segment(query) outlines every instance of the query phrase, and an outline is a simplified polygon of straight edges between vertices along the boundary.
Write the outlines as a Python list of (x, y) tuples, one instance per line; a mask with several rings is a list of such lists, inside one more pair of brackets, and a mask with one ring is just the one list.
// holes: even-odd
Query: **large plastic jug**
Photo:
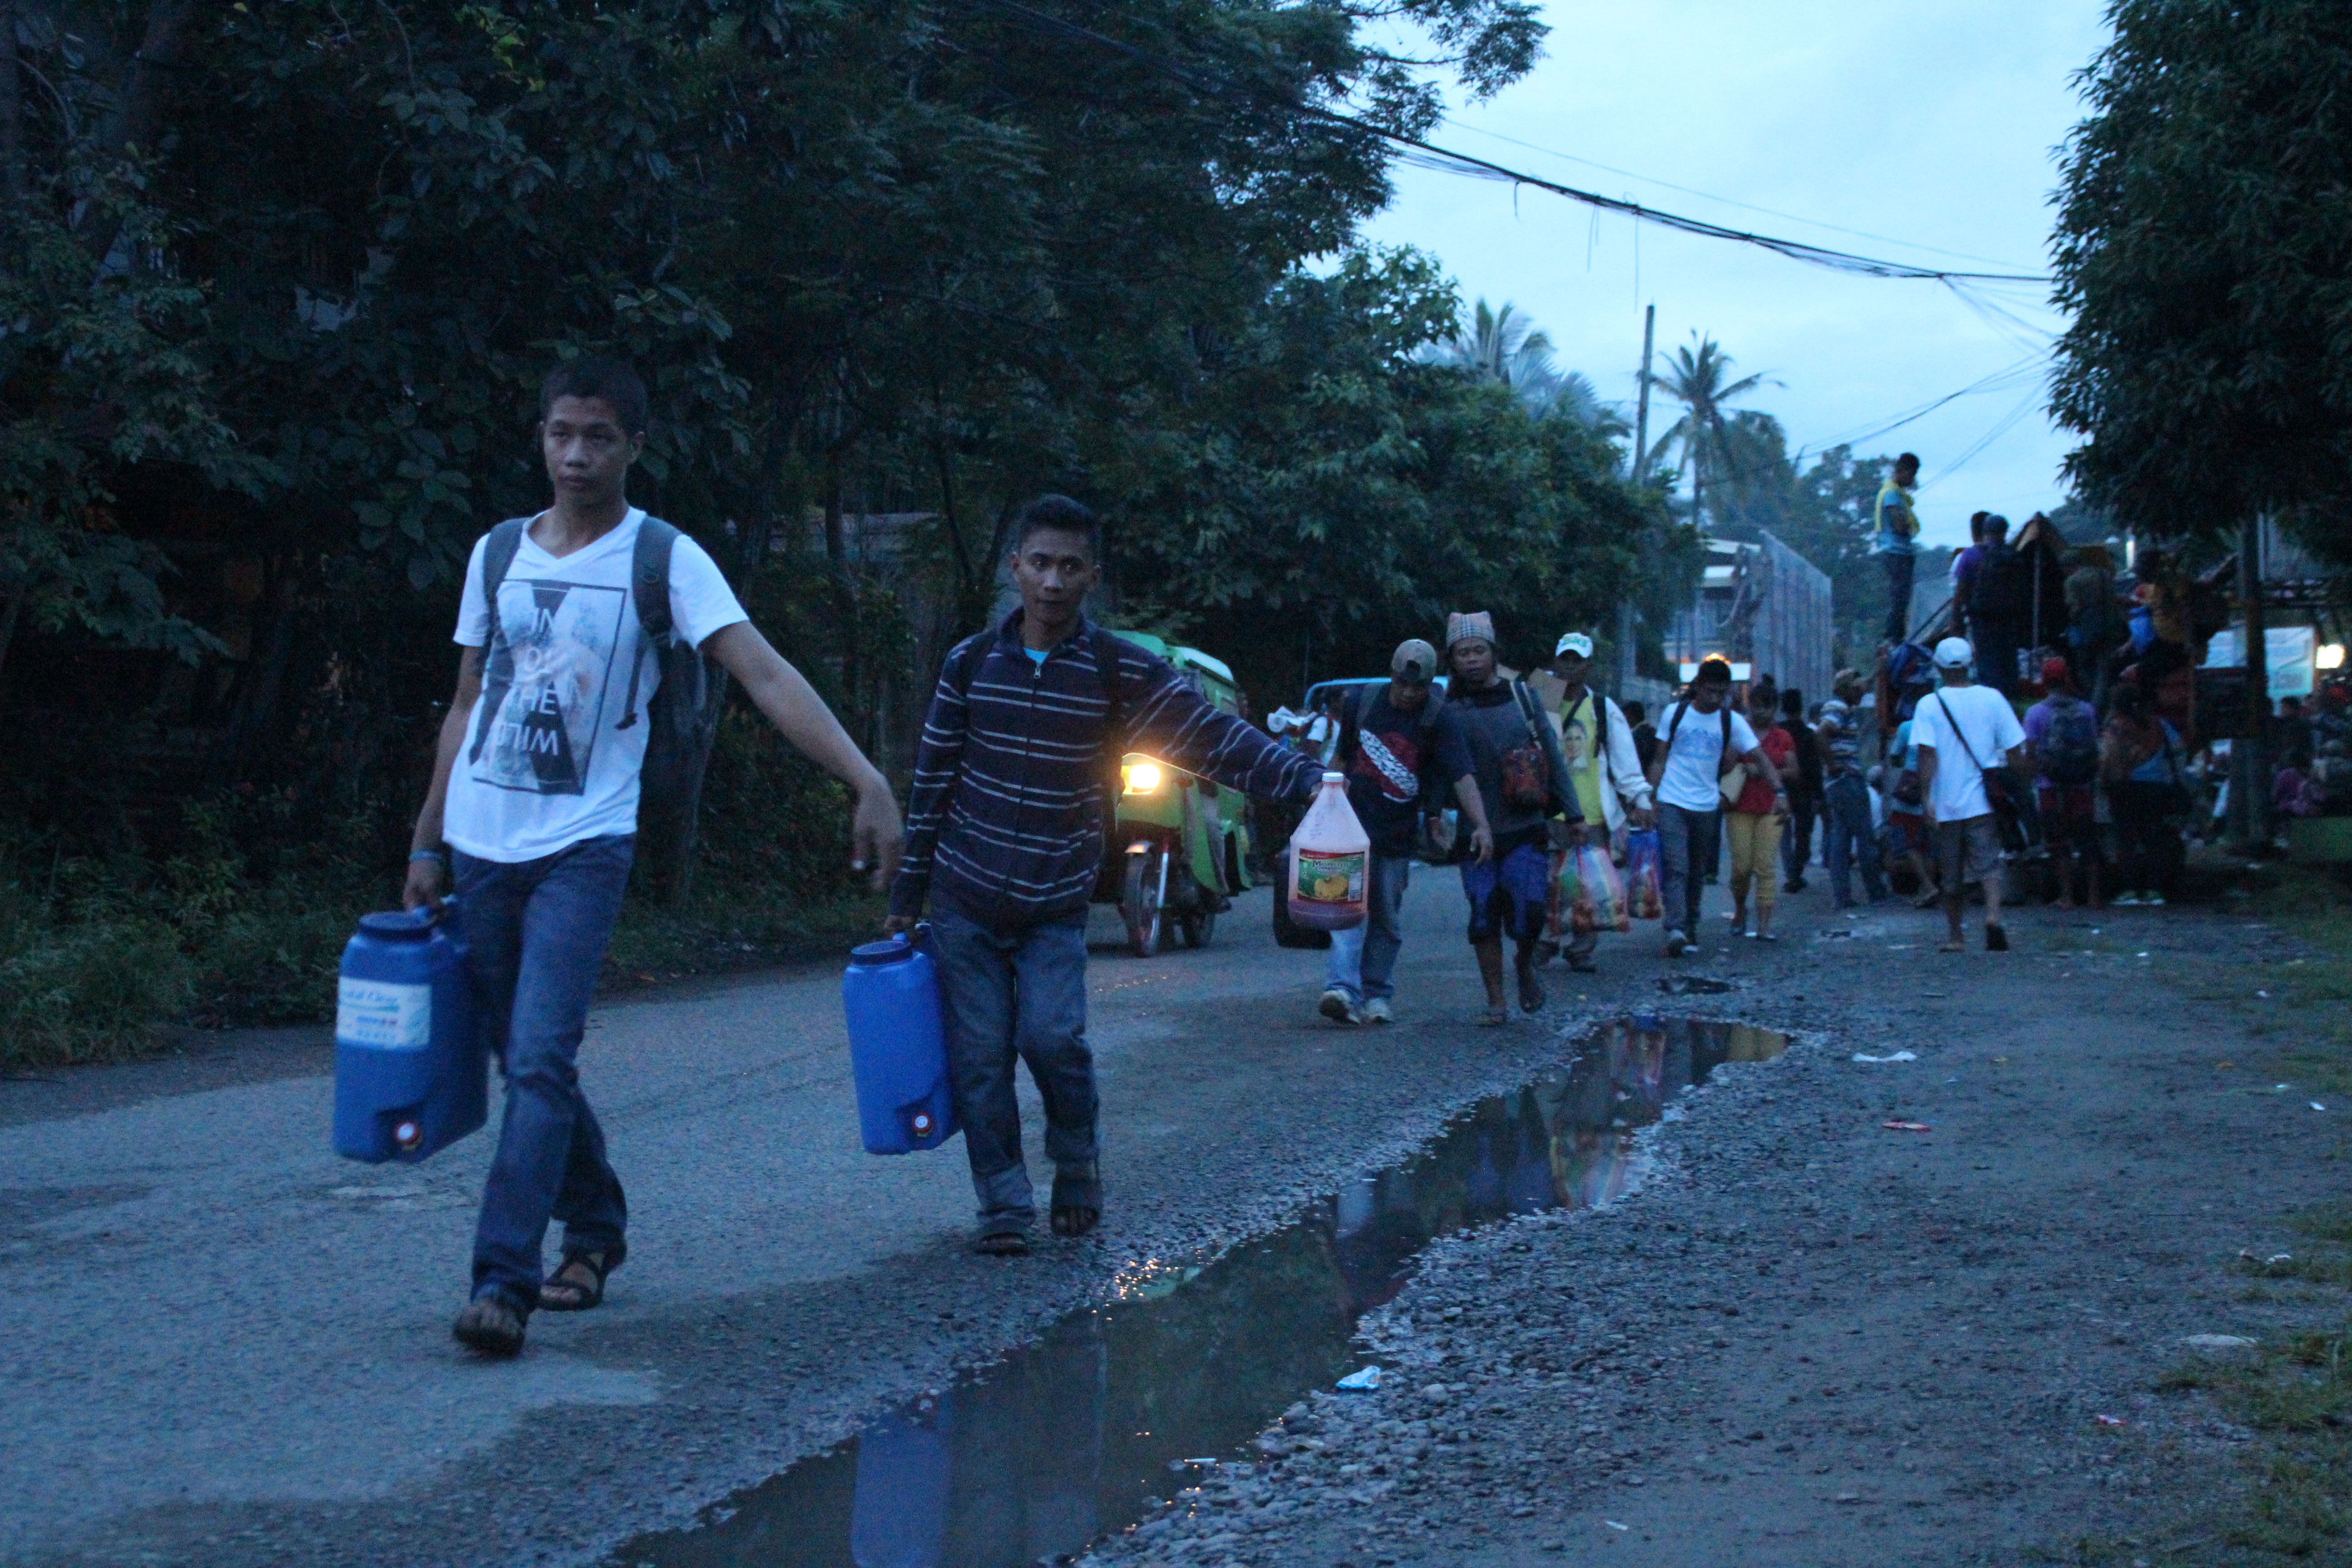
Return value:
[(1288, 854), (1288, 910), (1291, 921), (1303, 927), (1333, 931), (1352, 929), (1366, 921), (1370, 845), (1368, 837), (1346, 797), (1344, 773), (1326, 771), (1320, 791), (1290, 840)]
[(950, 1081), (935, 960), (928, 950), (928, 927), (919, 927), (913, 938), (902, 934), (854, 949), (842, 986), (864, 1148), (872, 1154), (898, 1154), (938, 1147), (958, 1131)]
[(333, 1141), (337, 1154), (364, 1163), (417, 1162), (486, 1124), (488, 1055), (480, 1034), (457, 905), (452, 899), (436, 910), (387, 911), (363, 916), (341, 959), (336, 1030), (336, 1073)]

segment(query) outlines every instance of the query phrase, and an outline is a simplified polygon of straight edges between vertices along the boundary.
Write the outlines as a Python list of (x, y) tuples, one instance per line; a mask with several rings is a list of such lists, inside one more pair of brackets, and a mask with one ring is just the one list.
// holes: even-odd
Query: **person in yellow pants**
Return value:
[[(1785, 797), (1776, 791), (1774, 780), (1758, 776), (1752, 767), (1743, 789), (1726, 814), (1730, 858), (1729, 889), (1734, 905), (1729, 916), (1735, 936), (1745, 931), (1752, 883), (1756, 940), (1777, 941), (1769, 929), (1779, 889), (1779, 847), (1784, 826)], [(1748, 718), (1759, 739), (1759, 749), (1783, 775), (1790, 771), (1795, 750), (1794, 737), (1777, 721), (1777, 692), (1769, 682), (1759, 681), (1750, 689)]]

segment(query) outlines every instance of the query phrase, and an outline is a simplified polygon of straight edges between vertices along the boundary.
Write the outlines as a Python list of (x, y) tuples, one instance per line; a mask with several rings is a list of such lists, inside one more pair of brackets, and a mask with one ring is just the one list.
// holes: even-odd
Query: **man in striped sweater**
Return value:
[(912, 787), (905, 853), (893, 889), (886, 931), (911, 929), (929, 903), (947, 1028), (951, 1079), (980, 1207), (979, 1252), (1025, 1254), (1034, 1213), (1014, 1092), (1014, 1059), (1025, 1060), (1045, 1106), (1045, 1151), (1055, 1164), (1050, 1218), (1055, 1235), (1081, 1237), (1096, 1226), (1103, 1205), (1097, 1149), (1097, 1100), (1086, 1030), (1085, 921), (1102, 859), (1109, 781), (1120, 755), (1132, 749), (1250, 795), (1308, 801), (1320, 784), (1320, 765), (1209, 704), (1164, 661), (1091, 624), (1082, 605), (1100, 577), (1100, 529), (1091, 510), (1064, 496), (1044, 496), (1020, 513), (1009, 564), (1023, 608), (1000, 626), (960, 643), (948, 656), (926, 721)]

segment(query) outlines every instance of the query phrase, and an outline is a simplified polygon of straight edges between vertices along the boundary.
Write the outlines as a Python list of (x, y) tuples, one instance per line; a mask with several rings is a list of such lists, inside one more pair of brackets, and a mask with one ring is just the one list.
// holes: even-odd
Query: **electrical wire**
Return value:
[(2035, 376), (2049, 362), (2051, 356), (2044, 351), (2011, 364), (1956, 391), (1945, 395), (1899, 415), (1816, 443), (1810, 443), (1791, 454), (1791, 462), (1841, 446), (1850, 447), (1876, 439), (1964, 396), (2005, 390), (2018, 384), (2019, 378)]
[[(1285, 99), (1277, 105), (1298, 115), (1394, 146), (1398, 162), (1439, 172), (1535, 188), (1605, 211), (1699, 237), (1753, 246), (1800, 262), (1859, 275), (1954, 283), (2049, 283), (2047, 275), (1953, 270), (1891, 261), (1716, 224), (1551, 181), (1313, 105)], [(1214, 99), (1264, 102), (1266, 99), (1217, 74), (1161, 58), (1133, 45), (1013, 0), (979, 0), (1031, 26), (1109, 49)]]

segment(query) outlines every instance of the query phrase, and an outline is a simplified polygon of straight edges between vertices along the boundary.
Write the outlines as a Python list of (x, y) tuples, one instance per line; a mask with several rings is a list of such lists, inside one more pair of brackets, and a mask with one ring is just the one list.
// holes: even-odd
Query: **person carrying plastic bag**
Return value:
[[(1630, 724), (1616, 703), (1587, 685), (1593, 640), (1582, 631), (1570, 631), (1559, 639), (1549, 671), (1562, 687), (1549, 716), (1559, 735), (1560, 750), (1579, 809), (1588, 823), (1606, 827), (1601, 860), (1610, 862), (1608, 849), (1627, 828), (1650, 829), (1654, 823), (1652, 787), (1642, 768)], [(1551, 858), (1556, 890), (1546, 944), (1565, 952), (1572, 971), (1592, 973), (1597, 968), (1593, 958), (1601, 929), (1631, 930), (1614, 921), (1580, 925), (1569, 917), (1568, 880), (1583, 881), (1573, 850), (1556, 846)], [(1623, 904), (1623, 886), (1611, 863), (1607, 879)]]

